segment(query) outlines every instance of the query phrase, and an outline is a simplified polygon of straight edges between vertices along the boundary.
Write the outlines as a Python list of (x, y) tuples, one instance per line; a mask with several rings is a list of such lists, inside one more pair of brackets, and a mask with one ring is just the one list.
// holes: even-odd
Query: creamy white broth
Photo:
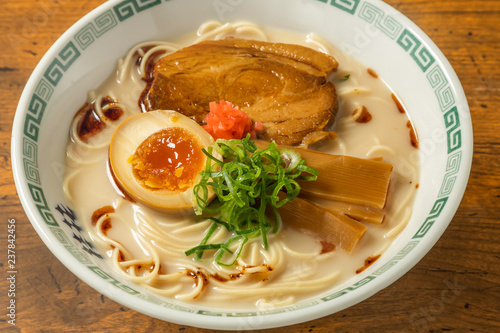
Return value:
[[(392, 91), (386, 86), (381, 78), (375, 78), (368, 73), (367, 68), (317, 36), (258, 27), (246, 22), (224, 25), (209, 21), (197, 33), (166, 42), (147, 42), (136, 47), (118, 63), (117, 71), (98, 88), (88, 93), (88, 102), (108, 96), (118, 101), (125, 114), (116, 122), (108, 121), (105, 129), (86, 143), (81, 141), (73, 134), (67, 148), (67, 168), (64, 185), (68, 200), (95, 244), (122, 276), (160, 295), (213, 308), (248, 309), (267, 309), (291, 304), (331, 290), (354, 276), (357, 269), (363, 267), (366, 259), (383, 253), (409, 221), (419, 178), (419, 167), (411, 162), (410, 156), (415, 149), (410, 142), (407, 115), (399, 112), (391, 96)], [(168, 215), (124, 199), (114, 184), (108, 168), (108, 147), (115, 128), (128, 116), (139, 113), (138, 99), (145, 86), (141, 71), (132, 55), (142, 45), (160, 44), (172, 51), (205, 39), (218, 39), (231, 36), (278, 42), (300, 44), (333, 55), (339, 63), (339, 70), (332, 79), (337, 88), (339, 111), (332, 129), (340, 136), (335, 140), (312, 147), (330, 153), (366, 158), (383, 157), (385, 162), (394, 164), (384, 222), (380, 225), (366, 223), (367, 229), (354, 251), (348, 254), (338, 250), (320, 255), (321, 245), (317, 239), (302, 232), (287, 227), (284, 220), (277, 234), (269, 233), (269, 250), (264, 249), (259, 238), (248, 240), (237, 267), (220, 267), (213, 263), (213, 258), (207, 253), (201, 261), (195, 261), (183, 253), (201, 242), (211, 223), (207, 221), (195, 223), (195, 214)], [(92, 214), (103, 206), (113, 206), (114, 212), (109, 214), (112, 226), (105, 236), (100, 227), (105, 219), (100, 219), (95, 227), (91, 223)], [(373, 117), (369, 123), (356, 123), (351, 114), (359, 104), (365, 105)], [(211, 238), (214, 242), (228, 238), (228, 231), (221, 228)], [(152, 269), (135, 273), (130, 268), (135, 264)], [(119, 261), (119, 251), (125, 255), (126, 263)], [(238, 277), (224, 281), (218, 277), (229, 278), (232, 274)], [(208, 276), (208, 285), (201, 281)], [(248, 266), (242, 273), (241, 266)], [(348, 74), (348, 80), (342, 80)]]

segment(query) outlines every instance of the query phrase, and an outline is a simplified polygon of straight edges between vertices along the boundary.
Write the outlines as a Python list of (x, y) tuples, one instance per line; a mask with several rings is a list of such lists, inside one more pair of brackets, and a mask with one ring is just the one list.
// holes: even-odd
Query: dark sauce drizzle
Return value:
[[(146, 85), (145, 89), (142, 92), (138, 101), (139, 108), (142, 112), (146, 112), (151, 111), (146, 101), (147, 95), (153, 83), (154, 77), (154, 68), (158, 60), (165, 56), (166, 51), (157, 51), (152, 54), (147, 61), (145, 67), (146, 70), (142, 79), (145, 81)], [(142, 56), (136, 51), (137, 60), (136, 62), (137, 66), (140, 66), (143, 60)], [(148, 47), (144, 47), (140, 49), (145, 53), (148, 52), (152, 47), (152, 46)]]
[[(419, 142), (417, 134), (410, 120), (408, 120), (406, 126), (409, 128), (410, 142), (413, 147), (417, 149), (419, 148)], [(394, 94), (392, 94), (391, 97), (395, 103), (397, 108), (398, 109), (400, 113), (407, 114), (407, 113), (404, 107), (398, 97)]]
[(362, 272), (375, 262), (375, 261), (379, 259), (381, 255), (379, 254), (377, 255), (368, 257), (365, 261), (364, 266), (356, 270), (356, 274), (360, 274)]
[(117, 101), (106, 95), (101, 101), (101, 107), (103, 110), (104, 120), (96, 113), (96, 100), (91, 103), (85, 102), (75, 115), (79, 118), (77, 126), (77, 134), (80, 139), (85, 142), (88, 142), (88, 139), (94, 136), (103, 130), (106, 126), (106, 121), (116, 121), (122, 116), (123, 110), (117, 105)]

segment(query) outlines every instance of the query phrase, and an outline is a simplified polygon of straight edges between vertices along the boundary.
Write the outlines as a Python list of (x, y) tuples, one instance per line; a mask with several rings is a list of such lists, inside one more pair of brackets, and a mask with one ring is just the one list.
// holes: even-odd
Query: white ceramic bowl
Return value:
[[(433, 42), (407, 18), (380, 0), (246, 0), (224, 1), (188, 0), (117, 0), (107, 2), (77, 22), (53, 45), (35, 69), (24, 90), (15, 117), (12, 136), (12, 158), (15, 181), (22, 204), (33, 226), (47, 246), (64, 265), (86, 283), (113, 300), (150, 316), (176, 323), (214, 329), (256, 329), (289, 325), (317, 318), (342, 310), (369, 297), (398, 279), (419, 261), (432, 247), (447, 227), (458, 207), (467, 183), (472, 157), (472, 126), (466, 99), (458, 79), (451, 66)], [(209, 18), (229, 22), (244, 19), (260, 24), (304, 32), (314, 31), (377, 71), (404, 101), (420, 137), (421, 178), (413, 215), (407, 227), (377, 262), (339, 288), (333, 289), (321, 298), (271, 311), (253, 312), (214, 312), (151, 295), (139, 287), (121, 279), (101, 260), (88, 253), (96, 250), (87, 241), (65, 199), (61, 184), (68, 130), (75, 106), (83, 103), (88, 90), (95, 88), (115, 67), (117, 59), (123, 56), (132, 45), (145, 40), (165, 39), (191, 32)]]

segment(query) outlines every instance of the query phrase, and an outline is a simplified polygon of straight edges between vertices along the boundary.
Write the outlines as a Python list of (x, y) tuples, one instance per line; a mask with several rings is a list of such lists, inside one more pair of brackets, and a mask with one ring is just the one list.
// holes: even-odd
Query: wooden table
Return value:
[[(438, 45), (454, 67), (463, 85), (469, 101), (474, 127), (475, 154), (469, 184), (460, 208), (447, 230), (428, 255), (409, 272), (392, 285), (365, 301), (344, 311), (314, 321), (276, 330), (272, 332), (500, 332), (500, 85), (500, 0), (451, 0), (439, 1), (417, 0), (391, 1), (386, 1), (418, 24)], [(1, 203), (0, 208), (0, 310), (0, 331), (27, 332), (112, 332), (200, 332), (204, 330), (162, 322), (127, 308), (101, 295), (82, 282), (59, 262), (44, 245), (29, 222), (19, 202), (12, 176), (10, 153), (11, 126), (17, 103), (23, 88), (35, 66), (50, 46), (64, 31), (85, 14), (104, 2), (103, 0), (70, 1), (40, 0), (1, 0), (0, 7), (0, 136), (1, 141), (0, 172)], [(15, 219), (17, 231), (16, 327), (7, 323), (8, 290), (7, 271), (7, 225), (9, 219)]]

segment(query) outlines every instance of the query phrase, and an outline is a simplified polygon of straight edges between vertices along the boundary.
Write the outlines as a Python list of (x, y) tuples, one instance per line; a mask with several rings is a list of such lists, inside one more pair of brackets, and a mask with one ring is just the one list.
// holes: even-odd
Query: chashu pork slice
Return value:
[(296, 144), (301, 142), (306, 135), (318, 137), (315, 132), (321, 132), (335, 114), (336, 94), (334, 85), (327, 80), (328, 75), (337, 69), (338, 63), (333, 57), (303, 46), (288, 44), (231, 38), (223, 40), (205, 41), (187, 47), (161, 58), (156, 64), (139, 102), (146, 110), (167, 109), (175, 110), (191, 118), (199, 123), (203, 123), (209, 111), (209, 102), (223, 100), (228, 101), (247, 113), (252, 120), (262, 122), (263, 130), (258, 134), (261, 139), (274, 140), (280, 144)]

